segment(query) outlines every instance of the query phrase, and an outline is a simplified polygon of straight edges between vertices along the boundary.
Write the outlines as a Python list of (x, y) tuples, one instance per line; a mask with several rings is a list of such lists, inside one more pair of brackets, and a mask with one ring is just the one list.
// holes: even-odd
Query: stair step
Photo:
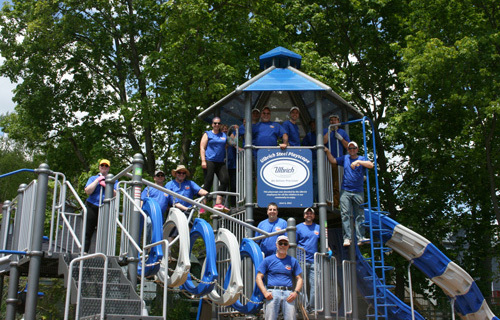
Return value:
[[(103, 274), (104, 269), (102, 268), (84, 267), (82, 271), (82, 279), (88, 282), (103, 282)], [(108, 269), (108, 273), (107, 282), (110, 283), (119, 283), (123, 273), (121, 269), (116, 269)], [(73, 277), (77, 282), (79, 275), (79, 268), (75, 268), (73, 271)]]
[[(130, 291), (132, 290), (130, 284), (116, 283), (108, 283), (106, 287), (106, 299), (132, 299), (137, 297), (136, 293)], [(98, 283), (94, 282), (82, 282), (82, 289), (81, 291), (82, 297), (93, 298), (100, 298), (102, 295), (102, 282)]]
[[(141, 315), (141, 300), (123, 299), (106, 299), (105, 304), (105, 314), (126, 315)], [(80, 316), (87, 316), (100, 314), (101, 304), (101, 298), (82, 298), (80, 305)]]

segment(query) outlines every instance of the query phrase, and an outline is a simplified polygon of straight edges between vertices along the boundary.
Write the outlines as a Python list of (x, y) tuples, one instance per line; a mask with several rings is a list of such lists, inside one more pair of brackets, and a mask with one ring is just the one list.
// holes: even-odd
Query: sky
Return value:
[[(8, 79), (4, 77), (0, 77), (0, 114), (4, 114), (8, 112), (13, 112), (15, 104), (12, 100), (13, 95), (12, 91), (15, 87), (15, 84), (12, 84)], [(0, 65), (4, 63), (4, 58), (0, 56)], [(0, 0), (0, 9), (5, 1), (7, 0)]]

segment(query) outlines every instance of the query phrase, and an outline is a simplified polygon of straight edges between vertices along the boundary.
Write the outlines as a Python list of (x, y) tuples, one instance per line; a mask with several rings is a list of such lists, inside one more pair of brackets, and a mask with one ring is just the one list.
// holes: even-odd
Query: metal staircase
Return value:
[[(80, 261), (75, 261), (71, 276), (71, 282), (66, 281), (70, 275), (70, 263), (73, 257), (69, 254), (59, 256), (59, 273), (64, 275), (65, 283), (70, 283), (71, 289), (70, 295), (72, 304), (76, 304), (78, 317), (80, 319), (101, 319), (101, 306), (103, 291), (103, 284), (105, 281), (105, 297), (104, 301), (105, 305), (104, 309), (105, 319), (140, 319), (149, 320), (164, 319), (161, 317), (142, 315), (143, 311), (143, 304), (129, 280), (124, 275), (116, 257), (108, 257), (107, 268), (105, 268), (105, 262), (101, 257), (91, 258)], [(82, 280), (81, 285), (78, 289), (78, 283), (80, 277)]]

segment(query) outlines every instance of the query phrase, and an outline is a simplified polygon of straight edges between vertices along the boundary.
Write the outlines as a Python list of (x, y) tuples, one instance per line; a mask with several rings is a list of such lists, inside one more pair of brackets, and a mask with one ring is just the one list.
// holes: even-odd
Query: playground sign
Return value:
[(259, 149), (257, 153), (257, 201), (259, 207), (266, 207), (270, 202), (274, 202), (280, 207), (311, 207), (313, 202), (312, 153), (310, 149), (295, 148), (286, 150), (276, 149)]

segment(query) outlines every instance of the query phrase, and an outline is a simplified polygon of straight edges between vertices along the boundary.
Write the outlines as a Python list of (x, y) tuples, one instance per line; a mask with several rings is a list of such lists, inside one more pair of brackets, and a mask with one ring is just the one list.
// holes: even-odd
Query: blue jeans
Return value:
[(296, 320), (296, 315), (295, 302), (297, 298), (291, 303), (287, 302), (286, 300), (292, 291), (288, 290), (282, 290), (273, 289), (269, 290), (273, 296), (273, 300), (265, 300), (265, 307), (266, 305), (265, 314), (265, 320), (277, 320), (279, 312), (281, 307), (284, 319), (289, 320)]
[(340, 201), (341, 216), (343, 229), (343, 238), (352, 240), (350, 221), (355, 213), (355, 222), (356, 236), (359, 241), (364, 235), (364, 228), (362, 225), (365, 219), (364, 215), (364, 211), (361, 206), (364, 202), (364, 192), (352, 192), (344, 190), (341, 190)]
[(306, 297), (306, 308), (309, 309), (314, 309), (315, 307), (315, 285), (314, 281), (315, 273), (315, 268), (314, 263), (306, 262), (306, 267), (307, 285), (309, 288), (309, 296), (305, 291), (304, 294)]

